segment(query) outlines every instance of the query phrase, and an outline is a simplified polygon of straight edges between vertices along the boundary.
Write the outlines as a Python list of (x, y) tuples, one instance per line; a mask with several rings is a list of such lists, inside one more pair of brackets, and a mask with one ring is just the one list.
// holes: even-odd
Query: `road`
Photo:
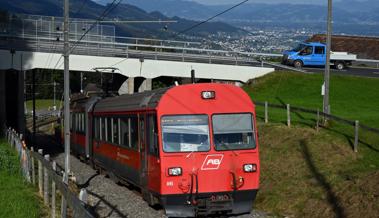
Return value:
[[(338, 71), (340, 70), (331, 69), (331, 73), (333, 74), (340, 75), (344, 75), (357, 76), (375, 78), (379, 78), (379, 69), (369, 68), (350, 67), (344, 70)], [(324, 72), (324, 68), (303, 68), (306, 70), (310, 72), (322, 73)]]

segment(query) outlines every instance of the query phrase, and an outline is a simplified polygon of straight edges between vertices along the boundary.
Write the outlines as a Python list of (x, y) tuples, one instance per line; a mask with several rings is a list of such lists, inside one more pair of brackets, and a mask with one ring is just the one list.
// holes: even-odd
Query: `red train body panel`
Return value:
[[(250, 213), (259, 185), (260, 165), (259, 161), (258, 138), (255, 120), (255, 107), (250, 98), (241, 88), (229, 85), (210, 83), (185, 85), (147, 92), (102, 99), (82, 101), (72, 104), (73, 121), (77, 126), (73, 125), (71, 137), (73, 148), (78, 154), (86, 157), (96, 165), (105, 169), (114, 176), (134, 184), (140, 187), (144, 198), (151, 204), (160, 203), (165, 209), (168, 216), (187, 216), (206, 215), (219, 213), (228, 214)], [(83, 134), (76, 132), (79, 128)], [(75, 115), (84, 111), (84, 114)]]

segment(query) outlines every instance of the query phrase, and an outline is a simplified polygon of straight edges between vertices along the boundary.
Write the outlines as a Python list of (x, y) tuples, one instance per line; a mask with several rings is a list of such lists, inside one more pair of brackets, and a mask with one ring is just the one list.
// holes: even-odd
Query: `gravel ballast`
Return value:
[[(85, 188), (88, 193), (88, 203), (100, 217), (109, 217), (116, 218), (120, 217), (143, 218), (153, 218), (166, 217), (163, 209), (155, 209), (149, 206), (142, 198), (138, 192), (126, 186), (117, 184), (112, 180), (103, 175), (98, 174), (91, 166), (81, 161), (75, 157), (71, 155), (71, 170), (75, 179), (78, 188)], [(263, 218), (268, 217), (264, 212), (253, 211), (249, 214), (232, 217), (247, 218)], [(64, 166), (64, 152), (54, 157), (54, 159), (59, 166)]]

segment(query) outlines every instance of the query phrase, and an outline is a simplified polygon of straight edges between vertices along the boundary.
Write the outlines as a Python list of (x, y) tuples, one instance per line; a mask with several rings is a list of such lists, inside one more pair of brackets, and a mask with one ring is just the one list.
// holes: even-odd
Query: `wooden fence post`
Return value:
[[(66, 218), (67, 214), (67, 203), (65, 198), (62, 192), (61, 195), (61, 216), (62, 218)], [(64, 172), (63, 174), (63, 181), (64, 183), (65, 179), (66, 174)]]
[(290, 104), (287, 104), (287, 126), (290, 127), (291, 126), (291, 122), (290, 109)]
[[(38, 161), (38, 179), (39, 193), (42, 198), (43, 196), (43, 174), (42, 176), (43, 172), (42, 163), (39, 159)], [(38, 149), (38, 152), (42, 157), (43, 153), (43, 149)]]
[(359, 135), (359, 122), (357, 119), (355, 122), (355, 133), (354, 148), (354, 152), (357, 152), (358, 151)]
[(317, 116), (316, 120), (317, 118), (316, 123), (316, 130), (318, 133), (319, 129), (319, 124), (320, 116), (319, 109), (317, 109)]
[(34, 156), (34, 147), (31, 147), (31, 153), (30, 151), (31, 155), (31, 163), (32, 167), (31, 165), (32, 171), (32, 183), (34, 186), (36, 182), (35, 175), (35, 162), (33, 154)]
[[(55, 218), (56, 216), (56, 212), (55, 208), (56, 204), (56, 185), (53, 179), (52, 182), (52, 192), (51, 209), (51, 214), (52, 218)], [(52, 164), (53, 170), (55, 173), (56, 171), (56, 163), (54, 160)]]
[[(47, 207), (49, 204), (49, 178), (48, 169), (45, 165), (44, 170), (44, 202), (46, 205)], [(50, 155), (47, 154), (44, 156), (45, 160), (50, 161)]]
[(265, 101), (265, 123), (268, 123), (268, 103), (269, 102)]

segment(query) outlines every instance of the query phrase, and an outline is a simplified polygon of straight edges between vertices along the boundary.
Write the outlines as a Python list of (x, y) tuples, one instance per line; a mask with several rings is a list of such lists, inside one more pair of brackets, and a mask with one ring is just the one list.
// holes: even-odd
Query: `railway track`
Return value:
[[(88, 164), (71, 154), (71, 170), (75, 178), (75, 189), (79, 190), (84, 187), (88, 193), (88, 202), (94, 212), (100, 217), (123, 218), (155, 218), (166, 217), (162, 208), (152, 208), (143, 200), (139, 191), (134, 187), (116, 183), (107, 176), (102, 174), (95, 170)], [(63, 146), (58, 143), (52, 135), (37, 134), (36, 138), (37, 149), (43, 149), (45, 154), (51, 154), (51, 159), (57, 161), (57, 168), (63, 170), (65, 160)], [(244, 218), (267, 218), (271, 216), (263, 212), (254, 210), (249, 214), (233, 217)]]
[[(122, 218), (127, 217), (134, 218), (154, 218), (165, 217), (163, 208), (152, 208), (145, 202), (137, 189), (132, 186), (117, 184), (106, 175), (100, 174), (89, 165), (81, 161), (76, 157), (71, 155), (71, 169), (74, 175), (78, 189), (85, 188), (88, 192), (88, 203), (99, 217), (103, 217)], [(266, 213), (254, 210), (249, 214), (238, 216), (233, 217), (246, 218), (263, 218), (270, 217)], [(53, 158), (59, 166), (64, 166), (64, 153), (59, 153)]]

